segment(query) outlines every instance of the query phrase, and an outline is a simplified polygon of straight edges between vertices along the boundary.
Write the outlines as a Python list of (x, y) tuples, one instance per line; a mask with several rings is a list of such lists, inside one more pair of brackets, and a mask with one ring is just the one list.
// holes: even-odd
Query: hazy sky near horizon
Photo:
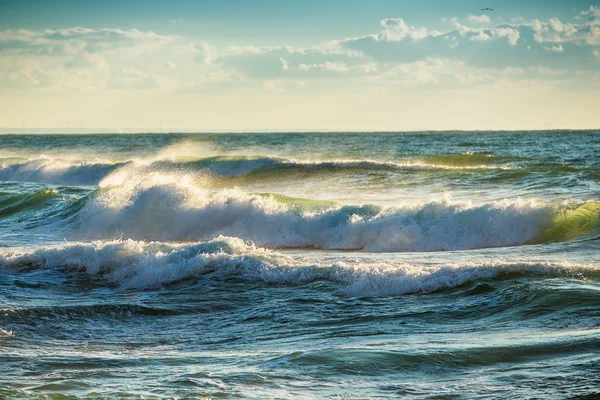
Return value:
[(223, 1), (203, 0), (146, 1), (0, 0), (0, 128), (102, 128), (136, 130), (372, 130), (600, 128), (600, 4), (588, 1), (446, 0), (397, 1), (387, 0)]

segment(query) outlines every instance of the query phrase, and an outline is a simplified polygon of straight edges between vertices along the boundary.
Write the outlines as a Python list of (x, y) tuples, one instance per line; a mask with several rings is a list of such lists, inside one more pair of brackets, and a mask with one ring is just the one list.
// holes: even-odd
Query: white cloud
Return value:
[(205, 65), (211, 65), (217, 56), (217, 52), (215, 47), (211, 45), (204, 41), (200, 41), (195, 47), (198, 53), (200, 58)]
[[(564, 23), (558, 19), (486, 26), (492, 20), (486, 15), (469, 15), (468, 19), (454, 20), (454, 27), (442, 32), (427, 27), (410, 25), (401, 18), (381, 19), (379, 30), (364, 36), (328, 41), (304, 47), (252, 45), (216, 47), (198, 38), (186, 38), (133, 29), (92, 29), (81, 27), (54, 30), (34, 31), (20, 29), (0, 31), (0, 83), (6, 86), (68, 88), (72, 90), (97, 90), (125, 88), (129, 89), (192, 90), (208, 83), (227, 88), (252, 87), (273, 90), (290, 89), (301, 86), (290, 81), (307, 82), (320, 79), (322, 85), (361, 84), (367, 82), (390, 82), (411, 85), (455, 82), (474, 83), (495, 80), (524, 79), (524, 75), (541, 77), (550, 73), (529, 69), (533, 67), (556, 68), (568, 71), (576, 62), (579, 69), (593, 68), (600, 57), (599, 48), (572, 51), (576, 45), (592, 45), (600, 31), (598, 8), (590, 7), (576, 24)], [(544, 50), (556, 53), (543, 55)], [(572, 59), (581, 55), (582, 61)], [(484, 73), (483, 68), (494, 72)]]
[(473, 34), (470, 38), (471, 41), (483, 41), (490, 40), (491, 38), (491, 36), (486, 33), (484, 32), (486, 31), (481, 30), (478, 34), (474, 35)]
[(582, 12), (583, 19), (583, 23), (564, 23), (557, 18), (552, 18), (547, 21), (534, 20), (531, 25), (535, 33), (534, 39), (540, 43), (564, 43), (571, 42), (579, 44), (600, 45), (600, 8), (591, 6), (589, 10)]
[(557, 70), (553, 69), (543, 66), (539, 66), (537, 67), (532, 67), (529, 69), (533, 72), (543, 75), (551, 75), (549, 76), (558, 75), (563, 75), (568, 73), (568, 71), (562, 70)]
[(380, 23), (385, 29), (376, 36), (377, 39), (391, 41), (400, 41), (406, 38), (409, 38), (416, 41), (423, 39), (429, 36), (435, 36), (441, 34), (437, 31), (430, 31), (423, 27), (417, 28), (413, 26), (408, 26), (402, 18), (389, 18), (381, 21)]
[(318, 70), (336, 72), (346, 72), (350, 70), (350, 69), (345, 63), (341, 62), (333, 62), (325, 61), (324, 63), (316, 64), (301, 64), (297, 67), (301, 70), (305, 71), (314, 70), (312, 69)]
[(367, 74), (376, 72), (378, 69), (378, 68), (377, 64), (373, 62), (368, 62), (370, 63), (361, 64), (358, 66), (359, 70), (363, 72), (363, 73), (367, 73)]
[(289, 70), (290, 66), (289, 67), (289, 62), (282, 57), (279, 58), (279, 59), (282, 65), (282, 70), (287, 71), (285, 70)]
[[(105, 28), (101, 29), (92, 29), (80, 27), (73, 27), (65, 29), (37, 31), (20, 30), (9, 30), (0, 32), (0, 52), (15, 54), (43, 54), (48, 55), (75, 54), (81, 51), (91, 52), (112, 52), (125, 49), (130, 53), (141, 53), (154, 50), (167, 43), (173, 41), (176, 37), (157, 34), (152, 31), (141, 31), (137, 29), (122, 30)], [(4, 46), (7, 42), (10, 46)]]
[(557, 45), (555, 46), (547, 47), (543, 47), (547, 50), (553, 52), (559, 53), (564, 51), (564, 49), (562, 45)]
[(514, 27), (505, 25), (493, 28), (473, 28), (456, 23), (456, 32), (462, 37), (467, 38), (472, 41), (485, 41), (494, 38), (506, 38), (509, 44), (515, 46), (520, 38), (520, 32)]
[(468, 21), (472, 23), (483, 24), (489, 24), (491, 21), (490, 17), (484, 14), (478, 16), (474, 15), (469, 15), (467, 19), (468, 19)]

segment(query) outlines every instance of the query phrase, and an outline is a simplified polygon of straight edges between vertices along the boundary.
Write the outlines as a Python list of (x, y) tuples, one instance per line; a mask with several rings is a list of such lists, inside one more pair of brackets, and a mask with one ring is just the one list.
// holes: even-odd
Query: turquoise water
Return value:
[(600, 131), (558, 132), (328, 133), (76, 135), (0, 135), (0, 397), (13, 398), (399, 398), (592, 398), (600, 389)]

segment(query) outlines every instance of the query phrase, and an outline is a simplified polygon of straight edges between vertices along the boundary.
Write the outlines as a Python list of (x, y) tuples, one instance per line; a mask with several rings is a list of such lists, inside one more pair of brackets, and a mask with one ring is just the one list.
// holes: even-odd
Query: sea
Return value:
[(600, 399), (600, 131), (587, 131), (279, 133), (0, 134), (0, 399), (389, 399)]

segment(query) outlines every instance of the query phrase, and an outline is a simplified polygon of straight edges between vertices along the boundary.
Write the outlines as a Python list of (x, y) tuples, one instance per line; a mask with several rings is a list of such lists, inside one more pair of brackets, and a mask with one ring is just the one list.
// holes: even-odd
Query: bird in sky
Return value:
[(494, 9), (490, 8), (483, 8), (480, 10), (485, 11), (494, 11)]

